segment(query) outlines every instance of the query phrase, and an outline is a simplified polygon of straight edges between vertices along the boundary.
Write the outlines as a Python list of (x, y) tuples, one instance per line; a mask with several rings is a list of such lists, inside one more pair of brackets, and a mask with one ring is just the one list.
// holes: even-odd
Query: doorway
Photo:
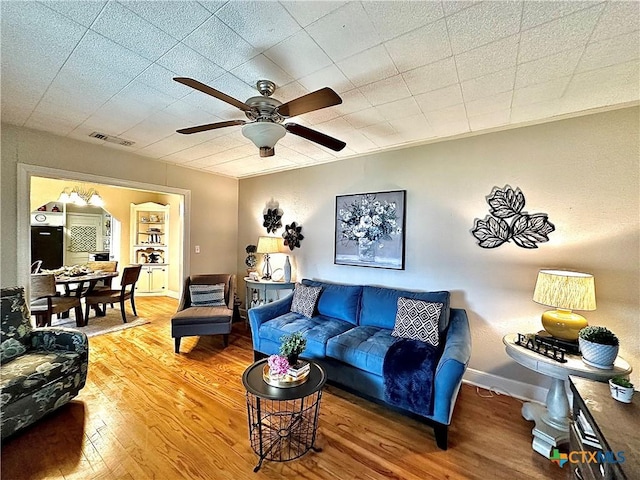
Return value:
[[(140, 198), (152, 198), (156, 201), (172, 202), (176, 212), (175, 218), (177, 222), (175, 240), (173, 274), (174, 279), (166, 293), (167, 296), (178, 297), (183, 278), (189, 274), (188, 254), (190, 190), (111, 178), (100, 177), (92, 175), (18, 163), (18, 278), (25, 285), (29, 285), (30, 247), (30, 211), (51, 200), (51, 196), (59, 195), (64, 186), (71, 186), (79, 182), (83, 184), (91, 183), (96, 189), (105, 191), (105, 195), (111, 189), (111, 205), (104, 205), (107, 212), (115, 218), (122, 216), (113, 210), (125, 211), (128, 219), (131, 203), (137, 203)], [(119, 249), (122, 266), (130, 263), (130, 255), (128, 251), (129, 241), (123, 241), (129, 234), (128, 222), (112, 222), (112, 250), (117, 249), (117, 243), (121, 244)], [(52, 184), (48, 193), (42, 186), (46, 180)], [(42, 197), (49, 194), (49, 198)], [(36, 187), (32, 187), (35, 181)]]

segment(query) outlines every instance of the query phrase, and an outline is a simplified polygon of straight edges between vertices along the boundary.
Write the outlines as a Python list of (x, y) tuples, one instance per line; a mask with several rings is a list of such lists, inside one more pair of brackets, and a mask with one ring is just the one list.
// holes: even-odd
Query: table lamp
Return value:
[(596, 309), (595, 289), (594, 278), (591, 274), (557, 270), (539, 270), (533, 297), (534, 302), (556, 308), (556, 310), (550, 310), (543, 313), (542, 318), (542, 324), (545, 330), (554, 337), (565, 340), (576, 341), (580, 330), (588, 325), (587, 320), (582, 316), (571, 311), (580, 310), (590, 311)]
[(257, 245), (257, 253), (264, 254), (264, 258), (263, 273), (262, 279), (267, 280), (271, 280), (272, 270), (271, 272), (270, 258), (270, 254), (274, 253), (278, 253), (280, 251), (279, 242), (279, 237), (260, 236)]

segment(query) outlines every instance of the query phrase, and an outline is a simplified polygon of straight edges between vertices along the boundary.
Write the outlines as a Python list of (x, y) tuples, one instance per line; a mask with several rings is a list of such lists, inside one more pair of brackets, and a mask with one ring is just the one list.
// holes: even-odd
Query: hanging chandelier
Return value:
[(90, 205), (100, 207), (104, 207), (104, 201), (100, 196), (98, 192), (94, 187), (87, 190), (77, 186), (72, 188), (67, 187), (63, 189), (58, 200), (60, 203), (71, 203), (80, 206)]

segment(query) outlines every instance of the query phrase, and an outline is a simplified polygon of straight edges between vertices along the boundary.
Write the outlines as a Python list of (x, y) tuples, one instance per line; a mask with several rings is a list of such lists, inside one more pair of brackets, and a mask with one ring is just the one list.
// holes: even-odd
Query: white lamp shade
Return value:
[(541, 270), (538, 274), (533, 297), (533, 300), (537, 303), (561, 309), (570, 310), (584, 310), (588, 311), (596, 309), (595, 288), (594, 278), (591, 274), (557, 270)]
[(245, 137), (249, 139), (259, 148), (267, 148), (272, 149), (280, 138), (281, 139), (286, 133), (286, 129), (282, 125), (268, 122), (256, 122), (245, 125), (242, 129), (242, 132)]
[(93, 193), (88, 202), (91, 205), (97, 206), (101, 207), (104, 206), (104, 202), (97, 192)]
[(257, 248), (257, 253), (264, 254), (278, 253), (280, 250), (280, 239), (277, 237), (261, 236), (258, 241)]

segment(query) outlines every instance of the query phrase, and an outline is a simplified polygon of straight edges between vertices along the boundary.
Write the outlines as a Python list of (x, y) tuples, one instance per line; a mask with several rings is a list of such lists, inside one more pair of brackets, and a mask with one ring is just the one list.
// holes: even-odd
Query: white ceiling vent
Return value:
[(118, 137), (112, 136), (97, 132), (92, 132), (89, 136), (105, 141), (118, 144), (124, 146), (131, 146), (135, 144), (135, 142), (122, 139)]

